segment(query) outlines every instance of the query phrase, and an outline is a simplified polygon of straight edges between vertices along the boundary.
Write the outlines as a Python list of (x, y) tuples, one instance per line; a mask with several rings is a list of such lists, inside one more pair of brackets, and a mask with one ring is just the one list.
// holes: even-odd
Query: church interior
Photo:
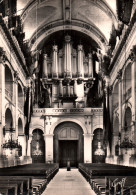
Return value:
[[(109, 183), (116, 180), (117, 175), (121, 185), (119, 194), (124, 195), (136, 195), (136, 76), (136, 0), (0, 0), (0, 181), (6, 182), (0, 185), (0, 193), (5, 194), (21, 194), (24, 188), (32, 183), (33, 193), (42, 193), (48, 184), (60, 169), (65, 167), (69, 168), (76, 167), (89, 183), (96, 194), (100, 195), (104, 194), (108, 195), (117, 193), (117, 188), (110, 192)], [(4, 187), (9, 177), (12, 177), (17, 187)], [(122, 184), (124, 178), (129, 177), (126, 189)], [(26, 190), (24, 194), (30, 194)], [(45, 174), (48, 179), (45, 181)], [(22, 187), (18, 187), (20, 185), (19, 180), (21, 183)]]

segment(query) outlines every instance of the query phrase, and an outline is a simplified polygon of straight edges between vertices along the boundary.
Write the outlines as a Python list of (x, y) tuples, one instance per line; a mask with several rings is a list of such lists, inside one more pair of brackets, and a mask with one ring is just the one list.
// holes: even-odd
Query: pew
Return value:
[[(0, 168), (0, 182), (1, 184), (0, 189), (1, 189), (0, 193), (5, 193), (5, 195), (10, 193), (12, 189), (12, 193), (10, 194), (21, 194), (25, 195), (36, 194), (42, 194), (42, 193), (45, 189), (47, 185), (50, 181), (55, 175), (58, 171), (59, 169), (59, 165), (57, 164), (45, 164), (42, 163), (38, 164), (31, 164), (15, 166), (14, 167)], [(6, 189), (6, 185), (10, 185), (10, 186), (10, 188)], [(11, 186), (12, 185), (14, 185), (15, 183), (15, 186)]]
[(4, 189), (8, 189), (8, 193), (9, 192), (13, 195), (17, 195), (18, 190), (18, 186), (15, 182), (14, 184), (0, 184), (0, 190), (1, 188)]
[(118, 194), (123, 195), (136, 195), (135, 193), (136, 191), (136, 168), (123, 166), (118, 165), (104, 164), (86, 164), (80, 163), (79, 166), (79, 170), (81, 173), (86, 179), (90, 184), (93, 190), (99, 195), (105, 194), (106, 195), (114, 195)]

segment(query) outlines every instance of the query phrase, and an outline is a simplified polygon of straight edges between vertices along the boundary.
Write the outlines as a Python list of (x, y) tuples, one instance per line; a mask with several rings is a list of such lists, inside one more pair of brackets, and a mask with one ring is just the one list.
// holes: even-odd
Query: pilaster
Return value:
[(84, 163), (88, 163), (86, 162), (92, 163), (92, 146), (93, 134), (87, 133), (85, 134), (84, 135)]
[(45, 149), (46, 149), (45, 151), (46, 159), (45, 157), (47, 163), (48, 162), (53, 162), (53, 138), (54, 134), (45, 134), (45, 146), (46, 144)]

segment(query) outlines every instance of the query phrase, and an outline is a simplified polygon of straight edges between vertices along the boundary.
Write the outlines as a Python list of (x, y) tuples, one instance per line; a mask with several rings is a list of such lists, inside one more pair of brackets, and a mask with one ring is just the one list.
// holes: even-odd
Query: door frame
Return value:
[[(62, 123), (61, 123), (55, 128), (54, 133), (54, 139), (53, 143), (54, 151), (54, 161), (55, 163), (59, 163), (60, 162), (59, 155), (60, 154), (59, 141), (63, 140), (66, 141), (64, 140), (70, 141), (74, 140), (78, 142), (77, 147), (77, 163), (83, 163), (84, 161), (84, 142), (83, 131), (81, 127), (77, 124), (73, 122), (64, 122)], [(59, 134), (62, 130), (62, 129), (66, 128), (68, 127), (72, 128), (72, 129), (77, 135), (78, 136), (73, 138), (67, 137), (63, 137), (65, 138), (60, 137), (60, 134)]]

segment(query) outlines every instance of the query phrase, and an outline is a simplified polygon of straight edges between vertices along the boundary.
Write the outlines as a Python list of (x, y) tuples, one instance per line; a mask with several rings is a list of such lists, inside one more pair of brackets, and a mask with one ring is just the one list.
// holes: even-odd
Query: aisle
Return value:
[(59, 171), (55, 177), (53, 179), (48, 185), (46, 189), (42, 194), (43, 195), (96, 195), (92, 189), (91, 191), (91, 186), (89, 184), (83, 177), (79, 172), (78, 169), (73, 169), (70, 171), (65, 170), (67, 169), (59, 169)]

